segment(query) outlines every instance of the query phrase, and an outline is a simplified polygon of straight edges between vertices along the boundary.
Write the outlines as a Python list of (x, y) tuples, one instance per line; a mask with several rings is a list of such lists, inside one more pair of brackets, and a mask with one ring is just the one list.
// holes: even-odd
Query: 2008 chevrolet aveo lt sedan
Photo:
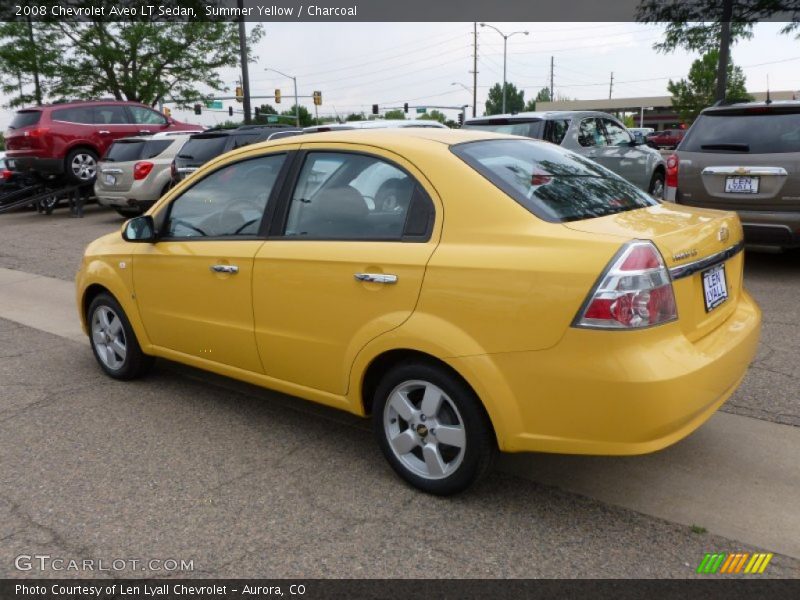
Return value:
[(171, 190), (145, 215), (126, 222), (121, 232), (104, 236), (88, 246), (77, 280), (77, 300), (83, 325), (101, 369), (118, 380), (142, 376), (155, 357), (163, 357), (372, 418), (379, 446), (395, 471), (410, 483), (433, 494), (457, 493), (485, 473), (496, 450), (618, 455), (652, 452), (678, 441), (703, 423), (734, 392), (755, 352), (760, 328), (760, 310), (742, 286), (742, 229), (735, 214), (659, 203), (605, 168), (550, 143), (488, 133), (439, 130), (372, 130), (314, 134), (255, 145), (223, 155)]

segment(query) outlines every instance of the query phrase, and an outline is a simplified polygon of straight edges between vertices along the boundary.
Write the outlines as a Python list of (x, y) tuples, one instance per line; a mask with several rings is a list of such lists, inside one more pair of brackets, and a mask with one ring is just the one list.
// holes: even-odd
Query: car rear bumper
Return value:
[(454, 358), (448, 362), (465, 373), (470, 381), (490, 381), (489, 389), (477, 390), (480, 396), (488, 395), (501, 449), (509, 452), (532, 451), (576, 454), (629, 455), (653, 452), (679, 441), (705, 422), (737, 388), (756, 352), (760, 332), (761, 312), (750, 296), (742, 290), (732, 315), (711, 333), (693, 342), (682, 335), (679, 323), (638, 331), (595, 331), (570, 328), (558, 345), (547, 350)]
[(7, 157), (8, 161), (12, 163), (13, 170), (23, 173), (35, 173), (44, 176), (60, 175), (64, 173), (64, 164), (63, 160), (54, 158), (44, 158), (32, 156), (15, 156), (11, 155)]
[(137, 208), (143, 210), (149, 209), (155, 202), (154, 200), (140, 200), (133, 198), (129, 198), (124, 195), (113, 195), (106, 193), (98, 193), (96, 189), (97, 201), (101, 206), (112, 208)]

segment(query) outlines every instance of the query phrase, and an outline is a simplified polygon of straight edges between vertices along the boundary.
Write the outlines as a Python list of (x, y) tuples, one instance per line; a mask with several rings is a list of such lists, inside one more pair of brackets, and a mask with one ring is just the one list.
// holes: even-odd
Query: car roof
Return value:
[(72, 107), (77, 106), (89, 106), (113, 104), (120, 105), (143, 106), (148, 106), (140, 102), (124, 100), (119, 100), (112, 98), (106, 99), (76, 100), (48, 103), (26, 107), (18, 109), (18, 112), (51, 108), (55, 109)]
[(701, 113), (735, 111), (741, 109), (753, 108), (776, 109), (796, 109), (800, 110), (800, 101), (794, 100), (779, 100), (770, 102), (762, 101), (746, 102), (715, 105), (704, 109)]
[(167, 138), (183, 136), (187, 136), (191, 135), (195, 133), (202, 133), (205, 129), (198, 129), (196, 130), (188, 130), (170, 131), (158, 132), (152, 135), (152, 138)]
[(511, 120), (540, 119), (544, 120), (551, 119), (561, 119), (587, 117), (597, 117), (610, 118), (615, 120), (619, 120), (611, 114), (599, 111), (527, 111), (525, 112), (490, 115), (479, 117), (472, 117), (465, 120), (465, 124), (483, 122), (494, 119), (507, 119)]

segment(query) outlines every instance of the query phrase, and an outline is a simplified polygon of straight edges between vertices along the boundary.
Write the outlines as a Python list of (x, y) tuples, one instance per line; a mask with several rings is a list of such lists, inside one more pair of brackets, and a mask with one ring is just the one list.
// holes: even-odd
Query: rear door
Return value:
[(400, 156), (376, 148), (345, 144), (307, 144), (295, 167), (296, 177), (274, 222), (273, 236), (258, 250), (254, 264), (253, 289), (256, 341), (266, 375), (337, 395), (346, 394), (351, 366), (357, 352), (373, 338), (402, 324), (415, 308), (427, 263), (437, 243), (441, 211), (438, 196), (419, 170)]
[[(92, 107), (96, 144), (102, 155), (113, 141), (125, 137), (135, 136), (139, 134), (137, 127), (130, 120), (128, 114), (124, 105), (118, 104), (109, 104), (105, 105), (96, 105)], [(70, 110), (79, 110), (79, 107)]]

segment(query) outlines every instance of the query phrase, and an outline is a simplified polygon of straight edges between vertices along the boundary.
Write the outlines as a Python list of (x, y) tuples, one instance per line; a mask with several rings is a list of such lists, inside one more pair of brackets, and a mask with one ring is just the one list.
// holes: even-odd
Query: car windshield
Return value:
[(516, 135), (540, 139), (543, 137), (543, 121), (540, 119), (529, 119), (525, 120), (519, 119), (497, 118), (477, 121), (472, 121), (464, 124), (462, 129), (475, 129), (504, 134)]
[(654, 205), (658, 202), (605, 168), (579, 155), (557, 146), (533, 141), (508, 139), (504, 140), (484, 140), (453, 145), (451, 151), (529, 211), (542, 219), (553, 222), (575, 221), (609, 215)]
[(789, 110), (754, 107), (744, 110), (712, 112), (701, 114), (692, 126), (680, 146), (680, 150), (689, 152), (736, 153), (762, 154), (800, 152), (800, 109), (795, 108)]
[(31, 126), (37, 124), (41, 117), (41, 112), (36, 110), (26, 110), (24, 111), (18, 111), (13, 118), (8, 128), (13, 130), (14, 129)]

